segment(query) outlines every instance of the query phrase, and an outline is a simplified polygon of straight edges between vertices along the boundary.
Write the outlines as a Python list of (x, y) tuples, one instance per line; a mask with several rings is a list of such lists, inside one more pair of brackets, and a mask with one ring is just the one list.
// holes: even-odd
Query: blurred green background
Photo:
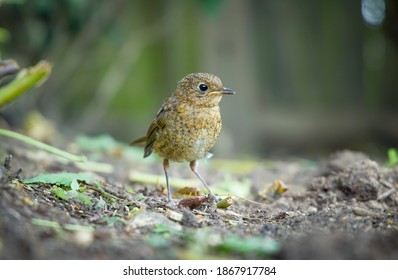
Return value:
[(223, 131), (214, 150), (218, 157), (237, 158), (249, 155), (260, 157), (279, 157), (287, 155), (318, 157), (339, 149), (347, 148), (366, 152), (372, 155), (384, 155), (388, 147), (398, 147), (398, 0), (266, 0), (262, 1), (252, 0), (154, 0), (150, 1), (106, 0), (0, 0), (0, 59), (13, 58), (22, 66), (31, 66), (43, 58), (54, 64), (53, 72), (48, 80), (32, 94), (26, 95), (0, 111), (14, 129), (21, 127), (27, 112), (37, 109), (47, 118), (55, 122), (62, 133), (70, 137), (79, 132), (93, 135), (107, 133), (121, 141), (127, 142), (144, 134), (163, 100), (173, 91), (179, 79), (191, 72), (208, 72), (218, 75), (226, 86), (237, 91), (237, 95), (222, 99)]

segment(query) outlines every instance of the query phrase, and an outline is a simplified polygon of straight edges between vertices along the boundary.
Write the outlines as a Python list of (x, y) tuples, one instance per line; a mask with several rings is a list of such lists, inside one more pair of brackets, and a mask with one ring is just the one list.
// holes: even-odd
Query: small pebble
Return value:
[(359, 207), (353, 207), (352, 209), (354, 214), (358, 216), (363, 216), (378, 217), (378, 214), (372, 211)]
[(76, 231), (75, 233), (74, 231), (73, 238), (74, 242), (78, 245), (85, 248), (92, 244), (92, 243), (94, 240), (94, 231)]
[(183, 218), (183, 214), (181, 213), (176, 212), (171, 210), (167, 210), (166, 213), (166, 217), (170, 219), (171, 220), (178, 222), (181, 222)]
[(318, 209), (316, 207), (312, 206), (310, 206), (309, 208), (308, 206), (307, 212), (312, 214), (317, 213)]

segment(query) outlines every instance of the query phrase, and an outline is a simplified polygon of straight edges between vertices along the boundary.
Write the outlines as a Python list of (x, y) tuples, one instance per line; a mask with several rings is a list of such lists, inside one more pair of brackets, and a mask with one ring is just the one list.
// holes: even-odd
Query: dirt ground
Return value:
[[(144, 161), (136, 150), (117, 145), (112, 148), (90, 147), (84, 148), (74, 143), (65, 143), (65, 148), (70, 151), (86, 154), (94, 164), (78, 165), (53, 155), (2, 137), (0, 147), (0, 162), (4, 161), (7, 155), (12, 154), (12, 160), (0, 168), (0, 259), (278, 259), (398, 259), (398, 167), (388, 168), (361, 153), (349, 151), (337, 152), (322, 162), (312, 162), (299, 159), (286, 161), (231, 162), (214, 159), (200, 165), (200, 170), (220, 199), (230, 194), (235, 202), (228, 208), (218, 208), (212, 201), (205, 201), (193, 209), (178, 205), (180, 199), (176, 199), (174, 204), (167, 203), (162, 179), (157, 183), (146, 183), (141, 180), (133, 181), (131, 173), (137, 171), (162, 177), (161, 161), (155, 158)], [(78, 199), (63, 199), (54, 191), (59, 187), (67, 191), (71, 187), (46, 183), (27, 183), (23, 180), (43, 173), (88, 172), (100, 182), (99, 186), (89, 182), (79, 181), (80, 192), (90, 199), (90, 204)], [(181, 177), (193, 182), (197, 181), (186, 164), (172, 164), (170, 177)], [(198, 190), (203, 191), (198, 183)]]

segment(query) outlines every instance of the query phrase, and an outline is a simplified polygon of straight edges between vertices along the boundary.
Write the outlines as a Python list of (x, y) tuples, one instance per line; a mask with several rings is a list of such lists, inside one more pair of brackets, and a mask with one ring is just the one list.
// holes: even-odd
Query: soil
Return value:
[[(362, 153), (350, 151), (338, 151), (323, 162), (311, 162), (299, 159), (286, 161), (261, 161), (246, 169), (237, 167), (238, 171), (223, 169), (218, 161), (201, 166), (200, 173), (212, 185), (229, 177), (226, 181), (245, 189), (245, 196), (237, 195), (232, 187), (229, 193), (235, 201), (229, 208), (217, 208), (214, 202), (208, 200), (199, 203), (197, 208), (192, 209), (178, 205), (179, 198), (174, 203), (167, 203), (162, 181), (157, 184), (130, 181), (128, 174), (133, 170), (162, 176), (161, 161), (153, 160), (145, 161), (127, 155), (125, 148), (117, 147), (111, 150), (85, 150), (68, 143), (63, 146), (78, 153), (84, 153), (100, 162), (110, 164), (112, 172), (90, 171), (101, 182), (100, 187), (84, 182), (79, 182), (83, 192), (94, 203), (90, 205), (76, 199), (65, 200), (55, 195), (53, 190), (60, 187), (50, 183), (26, 184), (23, 179), (46, 173), (69, 172), (82, 172), (82, 167), (31, 147), (2, 138), (0, 153), (2, 162), (9, 153), (13, 158), (0, 169), (0, 259), (239, 259), (398, 259), (398, 167), (387, 168)], [(170, 176), (197, 179), (190, 173), (187, 165), (172, 165)], [(272, 188), (276, 185), (284, 188)]]

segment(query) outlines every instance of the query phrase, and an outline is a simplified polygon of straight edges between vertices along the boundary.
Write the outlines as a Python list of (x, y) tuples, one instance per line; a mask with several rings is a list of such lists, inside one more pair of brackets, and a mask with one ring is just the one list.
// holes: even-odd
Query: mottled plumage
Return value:
[(164, 159), (164, 168), (168, 190), (168, 199), (171, 199), (167, 172), (169, 165), (168, 160), (179, 162), (190, 162), (191, 169), (195, 173), (212, 195), (212, 193), (203, 179), (196, 171), (196, 160), (204, 158), (209, 150), (213, 147), (220, 133), (222, 127), (219, 103), (223, 94), (234, 94), (234, 91), (223, 87), (221, 80), (217, 77), (211, 74), (203, 73), (196, 73), (185, 76), (179, 83), (176, 90), (173, 95), (165, 100), (148, 130), (146, 136), (140, 138), (130, 143), (133, 145), (145, 144), (144, 158), (148, 156), (154, 151)]

